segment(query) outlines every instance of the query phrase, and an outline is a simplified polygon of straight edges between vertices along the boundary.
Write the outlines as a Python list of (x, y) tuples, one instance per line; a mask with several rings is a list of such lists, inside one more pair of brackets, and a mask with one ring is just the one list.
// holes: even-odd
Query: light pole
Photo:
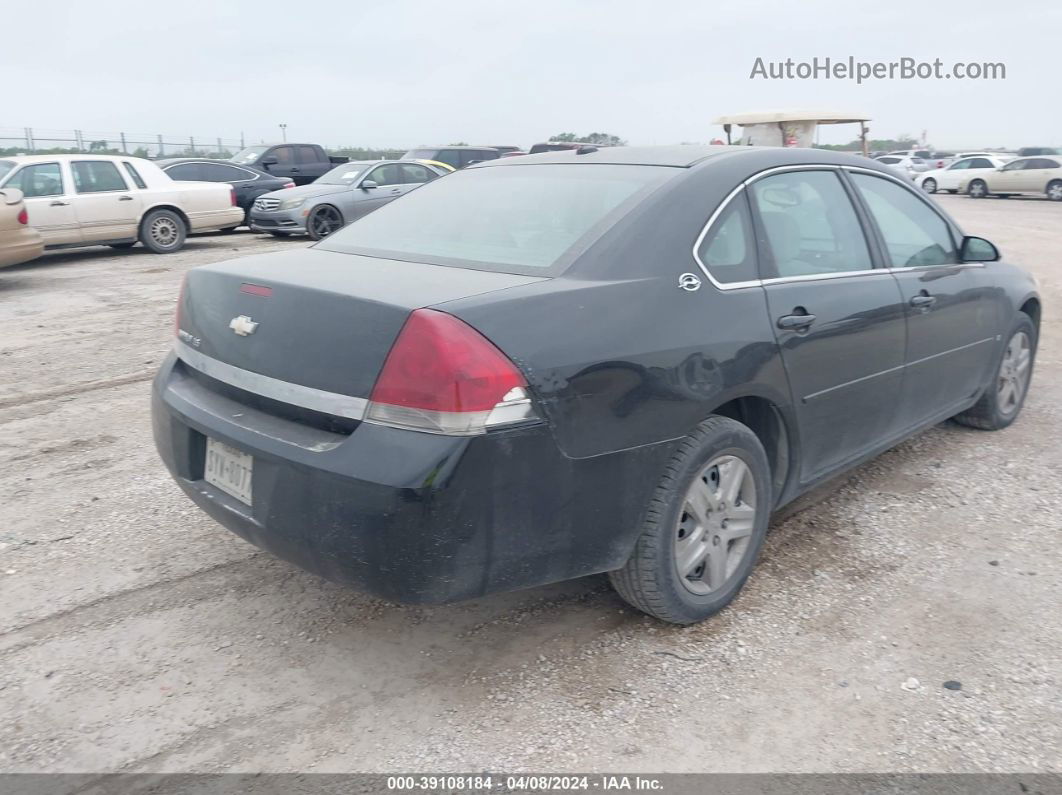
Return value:
[(279, 126), (282, 132), (282, 139), (286, 144), (286, 132), (287, 124), (281, 123)]

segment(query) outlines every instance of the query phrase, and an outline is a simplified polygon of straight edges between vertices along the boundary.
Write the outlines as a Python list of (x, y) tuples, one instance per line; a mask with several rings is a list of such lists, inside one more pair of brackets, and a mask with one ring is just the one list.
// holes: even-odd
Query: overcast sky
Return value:
[[(1056, 0), (872, 4), (835, 0), (770, 3), (747, 0), (672, 2), (665, 0), (553, 0), (430, 2), (419, 0), (211, 1), (96, 2), (20, 3), (5, 10), (0, 128), (79, 129), (91, 132), (165, 133), (174, 137), (279, 140), (278, 124), (286, 122), (288, 139), (335, 145), (407, 146), (454, 142), (527, 145), (560, 132), (610, 132), (637, 144), (706, 142), (723, 132), (711, 122), (717, 115), (762, 109), (820, 107), (860, 111), (872, 117), (872, 138), (925, 131), (936, 147), (1062, 145), (1059, 56), (1062, 4)], [(750, 81), (754, 61), (850, 56), (866, 61), (900, 59), (1004, 62), (1008, 78), (996, 81), (929, 80), (853, 82), (833, 80)], [(857, 127), (824, 128), (820, 141), (837, 144), (856, 137)]]

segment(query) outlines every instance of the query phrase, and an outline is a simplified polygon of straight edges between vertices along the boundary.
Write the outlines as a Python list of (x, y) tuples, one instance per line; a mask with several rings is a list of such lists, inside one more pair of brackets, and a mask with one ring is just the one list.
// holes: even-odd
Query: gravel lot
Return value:
[(33, 264), (0, 271), (0, 653), (0, 771), (647, 771), (1062, 771), (1062, 533), (1062, 413), (1062, 325), (1052, 308), (1062, 303), (1062, 206), (1041, 200), (978, 200), (944, 196), (939, 200), (972, 233), (988, 237), (1040, 279), (1046, 308), (1036, 375), (1022, 419), (994, 435), (944, 423), (835, 481), (777, 517), (759, 567), (735, 606), (701, 626), (673, 629), (627, 609), (599, 577), (442, 608), (405, 608), (346, 591), (259, 552), (207, 519), (180, 493), (156, 458), (149, 429), (148, 379), (170, 345), (173, 306), (182, 272), (193, 266), (256, 252), (307, 245), (243, 234), (196, 237), (176, 256), (94, 249), (49, 255)]

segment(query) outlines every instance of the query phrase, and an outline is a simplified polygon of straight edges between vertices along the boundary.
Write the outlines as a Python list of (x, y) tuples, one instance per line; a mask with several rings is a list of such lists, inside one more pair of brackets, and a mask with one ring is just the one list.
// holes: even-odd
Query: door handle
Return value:
[(54, 207), (63, 206), (69, 206), (69, 203), (61, 200), (55, 200), (50, 203), (50, 206)]
[(119, 201), (131, 201), (133, 200), (131, 196), (127, 196), (123, 195), (118, 198)]
[(913, 307), (924, 309), (930, 308), (936, 302), (936, 297), (929, 295), (927, 292), (923, 291), (922, 292), (914, 296), (910, 299), (909, 304)]
[(802, 330), (808, 328), (816, 319), (816, 315), (804, 313), (802, 314), (793, 314), (782, 316), (777, 319), (777, 328), (785, 330)]

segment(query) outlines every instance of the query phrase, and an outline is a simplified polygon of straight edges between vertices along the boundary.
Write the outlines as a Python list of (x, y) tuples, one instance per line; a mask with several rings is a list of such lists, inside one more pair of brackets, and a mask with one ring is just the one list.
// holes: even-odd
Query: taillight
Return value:
[(231, 206), (235, 207), (239, 205), (237, 205), (237, 196), (235, 188), (230, 188), (230, 194)]
[(181, 282), (175, 313), (174, 326), (174, 330), (175, 336), (180, 337), (181, 327), (181, 310), (185, 293), (187, 280), (187, 274), (185, 274)]
[(295, 186), (297, 185), (293, 182), (289, 182), (285, 184), (284, 184), (281, 189), (285, 189), (297, 187)]
[(28, 213), (25, 207), (18, 213), (17, 220), (19, 224), (26, 225), (28, 224)]
[(454, 316), (428, 309), (417, 309), (406, 321), (389, 353), (372, 392), (365, 416), (368, 421), (426, 432), (459, 435), (481, 434), (493, 428), (535, 420), (525, 378), (509, 358), (478, 332)]

